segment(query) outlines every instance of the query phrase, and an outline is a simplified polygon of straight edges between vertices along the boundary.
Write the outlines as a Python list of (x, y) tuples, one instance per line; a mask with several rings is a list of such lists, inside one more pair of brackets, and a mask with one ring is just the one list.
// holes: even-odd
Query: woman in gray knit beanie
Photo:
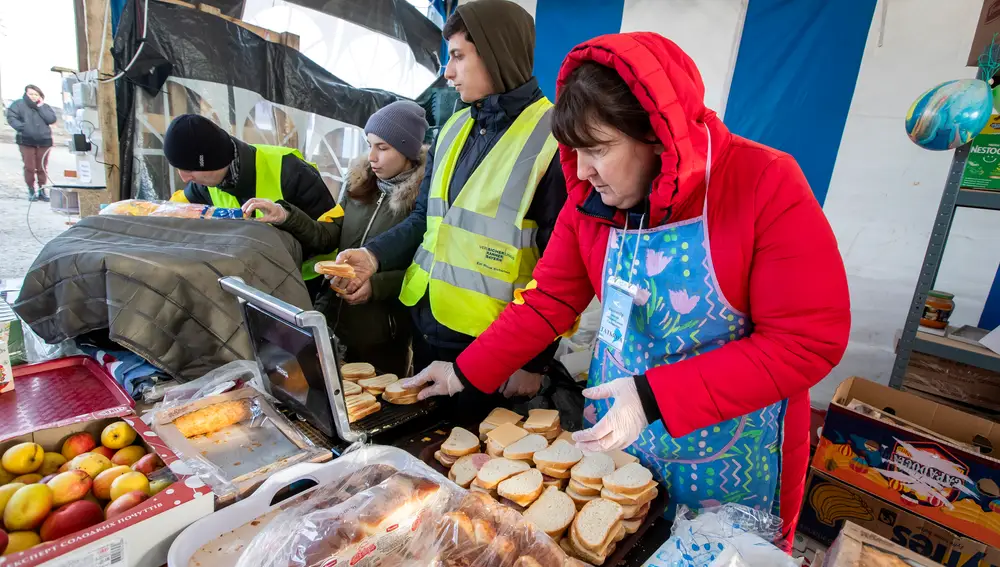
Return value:
[[(407, 217), (414, 207), (424, 175), (427, 149), (423, 142), (428, 126), (423, 108), (411, 101), (396, 101), (377, 111), (368, 119), (365, 129), (370, 148), (368, 153), (353, 162), (345, 179), (345, 187), (338, 211), (342, 211), (342, 216), (314, 221), (299, 209), (282, 200), (277, 203), (262, 199), (252, 199), (244, 205), (244, 212), (251, 216), (258, 210), (264, 214), (258, 220), (270, 223), (296, 237), (303, 247), (303, 256), (307, 257), (358, 247), (393, 227)], [(347, 362), (370, 362), (381, 372), (407, 376), (409, 367), (410, 317), (398, 299), (405, 271), (388, 271), (380, 273), (352, 294), (329, 288), (315, 299), (315, 308), (325, 314), (328, 322), (342, 343), (347, 346)]]

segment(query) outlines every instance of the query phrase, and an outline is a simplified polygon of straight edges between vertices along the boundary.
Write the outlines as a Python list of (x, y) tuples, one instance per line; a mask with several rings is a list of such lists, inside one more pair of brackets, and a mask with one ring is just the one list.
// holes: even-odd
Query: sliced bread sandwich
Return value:
[(630, 495), (626, 495), (615, 492), (606, 487), (601, 490), (601, 497), (615, 502), (623, 506), (639, 506), (651, 502), (658, 495), (658, 489), (656, 483), (651, 483), (644, 491), (638, 494)]
[(530, 409), (528, 417), (522, 426), (527, 431), (534, 433), (543, 433), (560, 427), (560, 416), (558, 410), (542, 409)]
[(541, 494), (543, 490), (542, 477), (542, 473), (534, 469), (529, 469), (506, 479), (497, 485), (497, 491), (500, 496), (508, 499), (520, 506), (526, 507), (532, 504)]
[(533, 454), (548, 447), (548, 442), (543, 436), (536, 434), (529, 434), (509, 445), (504, 448), (503, 457), (515, 460), (520, 460), (531, 463)]
[(474, 484), (488, 491), (493, 490), (503, 481), (512, 476), (530, 469), (530, 466), (521, 461), (517, 461), (501, 458), (495, 458), (486, 463), (479, 471)]
[(603, 485), (603, 478), (615, 472), (615, 465), (613, 459), (609, 455), (602, 453), (586, 453), (583, 459), (571, 468), (571, 477), (579, 483), (600, 489)]
[(490, 460), (489, 456), (482, 453), (475, 453), (458, 458), (451, 467), (448, 475), (451, 480), (463, 488), (468, 489), (482, 467)]
[(487, 434), (487, 453), (495, 457), (502, 457), (506, 447), (527, 436), (528, 434), (525, 430), (511, 423), (508, 423), (498, 426)]
[(374, 395), (378, 395), (382, 393), (388, 385), (399, 381), (399, 378), (394, 374), (385, 374), (380, 376), (358, 380), (358, 385), (365, 389), (368, 392)]
[(606, 476), (602, 479), (603, 485), (608, 490), (621, 495), (637, 495), (647, 490), (653, 482), (652, 473), (640, 464), (636, 463), (630, 463), (618, 469), (614, 472)]
[(574, 544), (580, 549), (602, 554), (618, 537), (621, 529), (624, 512), (621, 506), (613, 502), (602, 499), (596, 499), (586, 504), (577, 515), (571, 527), (571, 538)]
[(460, 457), (480, 452), (480, 445), (479, 438), (471, 432), (461, 427), (455, 427), (441, 446), (441, 453), (455, 457)]
[(382, 393), (382, 400), (388, 402), (398, 405), (411, 405), (418, 402), (418, 395), (423, 388), (407, 389), (403, 388), (399, 380), (388, 385)]
[(550, 487), (545, 489), (539, 498), (524, 512), (523, 516), (552, 538), (557, 540), (561, 537), (572, 522), (577, 512), (575, 504), (570, 497), (556, 488)]
[(375, 368), (371, 364), (365, 363), (349, 363), (341, 366), (341, 375), (345, 380), (356, 381), (363, 379), (372, 378), (376, 376)]
[(357, 383), (349, 381), (342, 381), (343, 392), (345, 397), (350, 396), (361, 394), (363, 390)]
[[(533, 460), (537, 467), (558, 471), (568, 471), (575, 465), (583, 459), (583, 454), (581, 450), (568, 442), (558, 441), (547, 448), (541, 451), (534, 453)], [(560, 474), (552, 474), (543, 470), (547, 474), (559, 478)]]

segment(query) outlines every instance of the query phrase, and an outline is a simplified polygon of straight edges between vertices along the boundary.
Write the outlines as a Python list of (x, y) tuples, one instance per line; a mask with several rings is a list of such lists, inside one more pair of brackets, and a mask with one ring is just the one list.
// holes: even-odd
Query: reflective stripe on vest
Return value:
[(551, 134), (552, 103), (542, 98), (524, 110), (474, 171), (451, 205), (448, 201), (449, 188), (461, 150), (475, 124), (468, 109), (459, 112), (446, 123), (436, 144), (432, 178), (427, 207), (427, 226), (423, 241), (406, 273), (400, 296), (401, 303), (413, 307), (427, 292), (435, 319), (450, 329), (477, 337), (494, 321), (513, 298), (515, 289), (527, 285), (539, 255), (536, 243), (537, 224), (524, 218), (540, 182), (556, 153), (558, 145)]
[[(292, 154), (299, 158), (304, 160), (303, 156), (297, 149), (277, 146), (261, 145), (251, 145), (255, 150), (255, 160), (256, 176), (255, 197), (276, 201), (283, 199), (283, 195), (281, 187), (281, 175), (283, 158), (287, 155)], [(209, 187), (208, 190), (211, 197), (213, 206), (225, 208), (241, 208), (240, 204), (236, 197), (216, 187)], [(313, 269), (316, 262), (323, 260), (333, 260), (336, 256), (336, 250), (332, 253), (316, 256), (308, 259), (303, 262), (301, 269), (303, 280), (309, 280), (319, 276)], [(256, 216), (262, 216), (261, 212), (257, 211)]]

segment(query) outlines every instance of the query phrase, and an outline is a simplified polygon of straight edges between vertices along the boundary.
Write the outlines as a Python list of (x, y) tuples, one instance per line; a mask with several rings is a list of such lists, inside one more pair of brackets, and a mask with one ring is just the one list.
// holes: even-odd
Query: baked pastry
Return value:
[(354, 268), (348, 264), (338, 263), (334, 261), (322, 261), (314, 263), (314, 271), (322, 275), (327, 275), (335, 277), (349, 278), (355, 278), (356, 274)]
[(208, 406), (176, 418), (173, 423), (184, 437), (188, 438), (198, 435), (208, 434), (252, 418), (252, 410), (253, 400), (249, 398), (222, 402)]

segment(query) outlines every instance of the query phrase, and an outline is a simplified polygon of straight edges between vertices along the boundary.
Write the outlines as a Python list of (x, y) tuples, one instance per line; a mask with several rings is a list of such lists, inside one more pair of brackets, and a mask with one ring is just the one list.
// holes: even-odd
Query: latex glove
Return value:
[(529, 372), (519, 368), (500, 388), (499, 391), (504, 397), (509, 398), (516, 396), (525, 396), (532, 397), (537, 394), (541, 386), (543, 375)]
[(343, 295), (342, 296), (347, 303), (351, 305), (357, 305), (366, 303), (372, 298), (372, 291), (371, 282), (369, 279), (354, 293)]
[(371, 252), (364, 248), (344, 250), (338, 254), (336, 262), (349, 265), (355, 270), (355, 278), (348, 279), (336, 277), (331, 279), (331, 286), (345, 295), (353, 294), (378, 271), (378, 260)]
[(579, 448), (587, 451), (600, 452), (623, 449), (636, 441), (644, 429), (649, 425), (633, 377), (625, 377), (591, 388), (585, 389), (582, 393), (586, 399), (597, 400), (613, 398), (614, 402), (607, 414), (591, 428), (573, 433), (573, 438)]
[(433, 396), (447, 395), (452, 396), (464, 390), (464, 386), (456, 374), (453, 363), (437, 361), (432, 363), (415, 377), (401, 381), (400, 386), (405, 389), (415, 389), (428, 384), (418, 395), (418, 400), (423, 400)]
[[(268, 199), (252, 198), (242, 205), (242, 210), (245, 216), (252, 218), (260, 222), (265, 222), (279, 225), (285, 222), (288, 218), (289, 214), (282, 206)], [(262, 217), (254, 217), (257, 211), (262, 213)]]

